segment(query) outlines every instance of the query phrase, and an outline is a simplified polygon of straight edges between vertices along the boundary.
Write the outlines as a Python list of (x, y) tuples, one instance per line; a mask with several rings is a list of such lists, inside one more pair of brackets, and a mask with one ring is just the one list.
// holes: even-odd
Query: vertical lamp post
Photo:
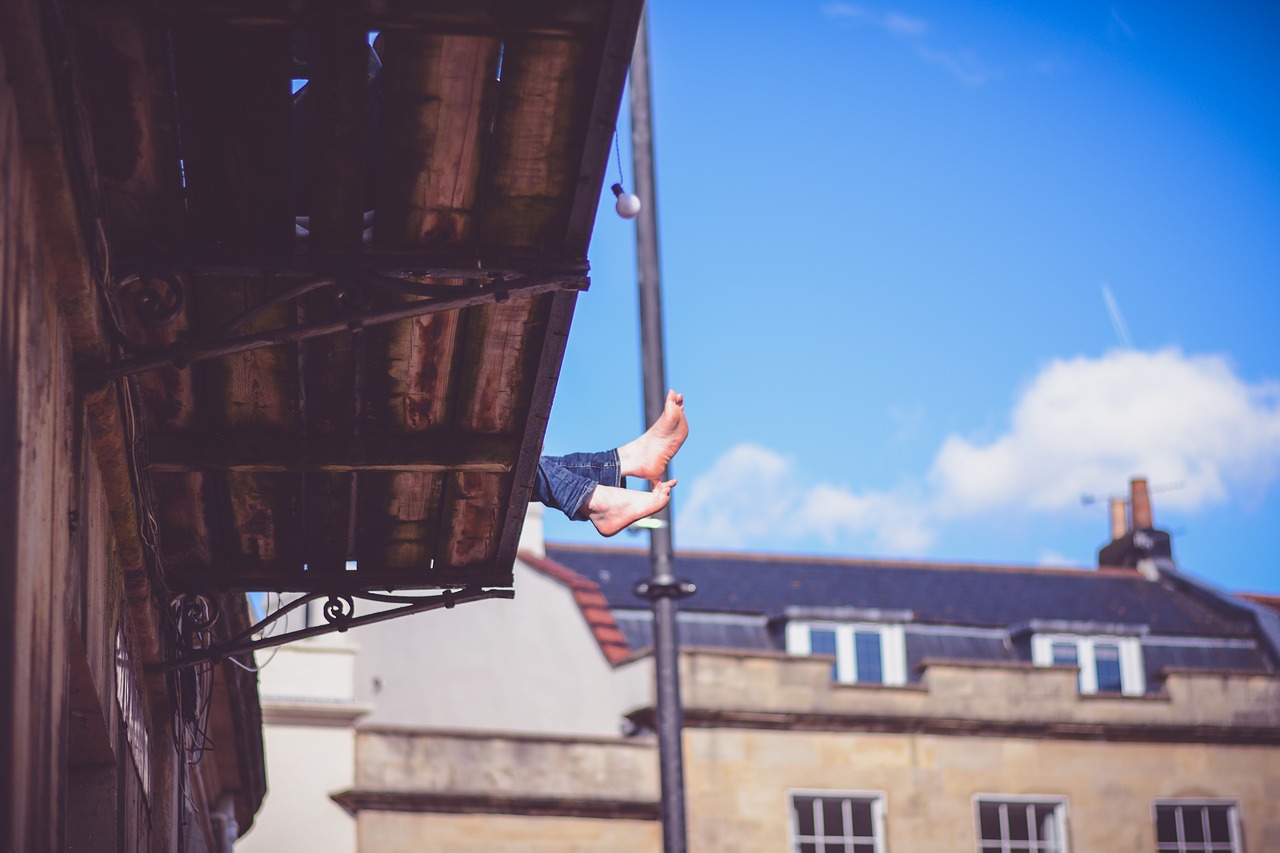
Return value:
[[(685, 853), (686, 831), (682, 745), (682, 713), (678, 668), (677, 601), (693, 592), (693, 584), (677, 579), (673, 573), (674, 555), (670, 503), (657, 517), (659, 524), (650, 530), (651, 577), (635, 585), (635, 594), (650, 601), (653, 611), (654, 651), (664, 853)], [(630, 82), (633, 164), (637, 194), (642, 202), (636, 232), (645, 425), (655, 422), (663, 411), (666, 389), (658, 249), (646, 12), (642, 13), (631, 65)]]

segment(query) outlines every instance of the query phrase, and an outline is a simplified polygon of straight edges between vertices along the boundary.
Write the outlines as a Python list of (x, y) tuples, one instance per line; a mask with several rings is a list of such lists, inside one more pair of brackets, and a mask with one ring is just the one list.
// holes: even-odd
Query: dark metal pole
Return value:
[[(673, 573), (674, 554), (671, 521), (671, 504), (656, 517), (662, 524), (650, 530), (651, 578), (636, 585), (636, 594), (651, 601), (653, 613), (654, 651), (664, 853), (685, 853), (686, 831), (682, 742), (683, 715), (680, 696), (676, 615), (678, 599), (693, 592), (693, 585), (676, 579)], [(645, 426), (656, 421), (663, 411), (666, 391), (658, 246), (646, 11), (642, 13), (631, 64), (630, 81), (633, 165), (636, 193), (642, 202), (636, 233), (645, 416)]]

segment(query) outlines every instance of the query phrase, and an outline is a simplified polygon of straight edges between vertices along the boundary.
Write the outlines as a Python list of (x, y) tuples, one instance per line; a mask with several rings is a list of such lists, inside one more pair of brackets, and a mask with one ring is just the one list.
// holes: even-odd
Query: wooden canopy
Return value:
[(507, 586), (577, 295), (588, 286), (586, 255), (640, 10), (637, 0), (482, 2), (282, 0), (78, 0), (69, 10), (104, 209), (98, 234), (111, 260), (104, 297), (121, 345), (113, 362), (84, 368), (99, 383), (122, 381), (135, 419), (129, 435), (142, 458), (143, 535), (152, 541), (167, 585), (175, 590), (258, 589), (341, 593), (353, 590)]

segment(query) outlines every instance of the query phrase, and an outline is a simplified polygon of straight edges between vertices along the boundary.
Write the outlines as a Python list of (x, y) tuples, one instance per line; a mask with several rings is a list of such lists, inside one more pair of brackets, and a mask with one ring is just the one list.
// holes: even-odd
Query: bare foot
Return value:
[(686, 439), (689, 429), (684, 412), (682, 394), (669, 390), (666, 399), (663, 412), (655, 423), (641, 436), (618, 449), (619, 458), (622, 476), (634, 476), (652, 481), (659, 480), (664, 474), (669, 463)]
[(654, 482), (653, 491), (646, 492), (601, 485), (595, 487), (588, 499), (587, 506), (587, 517), (602, 535), (608, 537), (613, 536), (636, 521), (659, 512), (669, 503), (671, 491), (677, 480)]

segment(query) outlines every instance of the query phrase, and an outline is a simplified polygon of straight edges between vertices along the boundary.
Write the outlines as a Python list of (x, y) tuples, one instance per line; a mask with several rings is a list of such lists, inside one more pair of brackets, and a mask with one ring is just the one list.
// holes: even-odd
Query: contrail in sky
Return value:
[(1132, 340), (1117, 303), (1108, 285), (1104, 280), (1101, 284), (1102, 293), (1116, 336), (1123, 347), (1130, 349), (1134, 349)]

